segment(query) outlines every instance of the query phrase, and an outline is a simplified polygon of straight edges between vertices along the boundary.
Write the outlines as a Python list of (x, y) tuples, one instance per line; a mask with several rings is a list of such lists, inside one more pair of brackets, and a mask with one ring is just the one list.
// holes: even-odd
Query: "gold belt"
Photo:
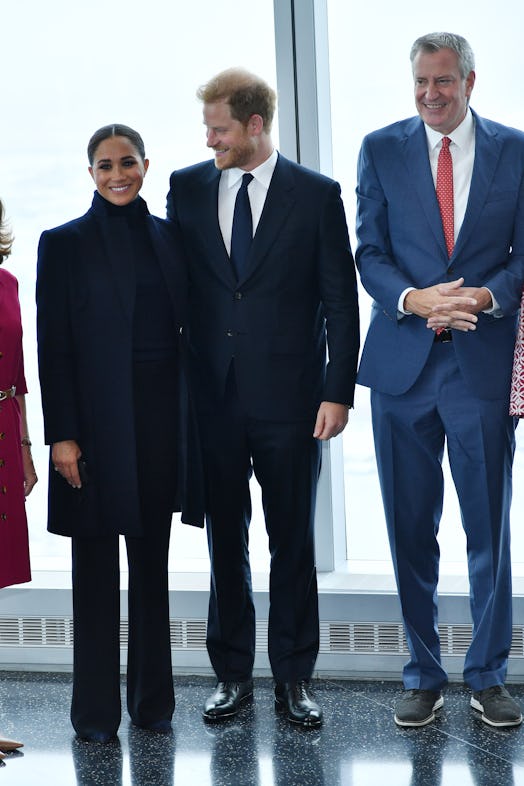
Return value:
[(13, 397), (16, 395), (16, 386), (13, 385), (12, 387), (5, 391), (0, 391), (0, 402)]

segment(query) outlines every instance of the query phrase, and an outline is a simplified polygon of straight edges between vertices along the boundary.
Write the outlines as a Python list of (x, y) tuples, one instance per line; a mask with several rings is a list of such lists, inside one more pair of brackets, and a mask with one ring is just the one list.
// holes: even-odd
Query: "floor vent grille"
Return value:
[[(408, 650), (403, 628), (400, 623), (382, 622), (351, 622), (323, 621), (320, 625), (320, 654), (364, 654), (407, 655)], [(38, 647), (71, 648), (73, 644), (73, 620), (67, 617), (19, 617), (15, 618), (0, 618), (0, 648), (13, 647)], [(184, 650), (205, 651), (207, 625), (205, 619), (172, 619), (170, 623), (172, 650)], [(441, 624), (439, 628), (442, 656), (464, 656), (471, 642), (472, 626), (463, 624)], [(524, 625), (514, 626), (510, 658), (524, 658)], [(267, 621), (259, 621), (256, 628), (256, 649), (260, 652), (267, 652)], [(128, 621), (123, 619), (120, 628), (121, 647), (126, 647), (128, 639)]]

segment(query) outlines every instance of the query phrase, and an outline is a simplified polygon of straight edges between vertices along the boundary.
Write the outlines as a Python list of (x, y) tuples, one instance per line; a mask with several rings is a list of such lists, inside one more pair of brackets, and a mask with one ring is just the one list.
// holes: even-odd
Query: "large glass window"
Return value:
[[(466, 36), (476, 53), (476, 82), (471, 103), (479, 114), (512, 126), (524, 128), (524, 105), (517, 97), (515, 75), (520, 73), (520, 33), (524, 14), (519, 0), (507, 0), (503, 14), (493, 14), (493, 5), (485, 0), (477, 1), (474, 14), (469, 3), (448, 8), (421, 5), (413, 0), (405, 0), (401, 5), (382, 0), (371, 3), (348, 3), (344, 0), (328, 0), (334, 176), (342, 185), (349, 225), (354, 243), (356, 165), (359, 148), (364, 134), (415, 113), (409, 52), (413, 41), (419, 36), (434, 30), (448, 30)], [(375, 462), (367, 389), (357, 388), (356, 406), (344, 435), (347, 535), (349, 565), (353, 572), (392, 572)], [(446, 495), (440, 535), (442, 574), (466, 576), (465, 543), (456, 496), (446, 463)], [(512, 520), (514, 574), (524, 575), (524, 530), (520, 524), (524, 515), (524, 435), (518, 432)], [(364, 338), (369, 320), (370, 298), (361, 290), (362, 332)]]
[[(248, 7), (237, 0), (222, 0), (219, 5), (199, 0), (184, 4), (152, 0), (145, 5), (137, 0), (92, 0), (88, 3), (71, 3), (66, 0), (32, 1), (6, 4), (2, 9), (2, 126), (0, 134), (0, 192), (16, 237), (13, 254), (6, 265), (19, 279), (25, 336), (24, 345), (29, 392), (28, 403), (33, 450), (40, 481), (28, 502), (33, 569), (67, 569), (69, 565), (69, 540), (46, 534), (47, 450), (43, 443), (36, 355), (34, 300), (36, 250), (40, 232), (83, 214), (89, 207), (94, 187), (87, 171), (86, 145), (94, 129), (111, 122), (121, 122), (136, 128), (142, 134), (151, 163), (142, 193), (152, 213), (163, 216), (170, 171), (210, 157), (206, 148), (200, 105), (195, 96), (196, 88), (220, 69), (238, 65), (250, 68), (276, 86), (273, 13), (273, 0), (262, 0)], [(207, 549), (203, 532), (174, 524), (171, 565), (181, 570), (207, 570)], [(266, 554), (267, 548), (256, 549), (256, 538), (265, 539), (263, 525), (253, 528), (254, 553)], [(93, 380), (93, 395), (103, 395), (104, 380)], [(245, 35), (246, 18), (253, 35)], [(120, 447), (114, 446), (116, 462)], [(273, 132), (278, 140), (278, 125)]]

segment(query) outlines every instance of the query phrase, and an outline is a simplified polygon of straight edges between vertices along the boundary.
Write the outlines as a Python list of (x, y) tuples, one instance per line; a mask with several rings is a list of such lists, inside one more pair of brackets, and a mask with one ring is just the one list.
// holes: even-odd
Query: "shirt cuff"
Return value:
[(403, 290), (399, 298), (397, 306), (397, 315), (400, 320), (404, 316), (413, 314), (406, 310), (405, 310), (403, 306), (406, 295), (410, 292), (416, 289), (413, 287), (409, 287)]
[(490, 293), (492, 301), (492, 307), (489, 309), (483, 310), (482, 314), (483, 313), (490, 315), (496, 318), (504, 316), (498, 303), (491, 290), (486, 287), (486, 288)]

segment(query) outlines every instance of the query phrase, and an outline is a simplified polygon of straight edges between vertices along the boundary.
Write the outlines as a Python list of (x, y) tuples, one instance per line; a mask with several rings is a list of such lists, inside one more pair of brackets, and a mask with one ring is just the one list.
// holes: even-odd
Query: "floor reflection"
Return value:
[[(256, 679), (254, 700), (245, 703), (238, 717), (221, 724), (208, 724), (201, 719), (200, 708), (213, 683), (205, 677), (176, 678), (177, 705), (172, 734), (157, 734), (134, 728), (124, 716), (117, 740), (108, 745), (90, 744), (76, 740), (69, 723), (70, 674), (0, 673), (0, 727), (6, 735), (23, 738), (26, 747), (7, 757), (0, 766), (0, 786), (186, 786), (524, 786), (524, 729), (491, 730), (469, 708), (469, 693), (456, 684), (446, 691), (444, 707), (435, 723), (420, 730), (398, 729), (392, 720), (392, 708), (400, 686), (396, 683), (348, 681), (319, 681), (315, 691), (325, 710), (325, 723), (321, 729), (306, 731), (290, 725), (274, 710), (271, 680)], [(512, 686), (512, 692), (524, 705), (524, 686)]]

